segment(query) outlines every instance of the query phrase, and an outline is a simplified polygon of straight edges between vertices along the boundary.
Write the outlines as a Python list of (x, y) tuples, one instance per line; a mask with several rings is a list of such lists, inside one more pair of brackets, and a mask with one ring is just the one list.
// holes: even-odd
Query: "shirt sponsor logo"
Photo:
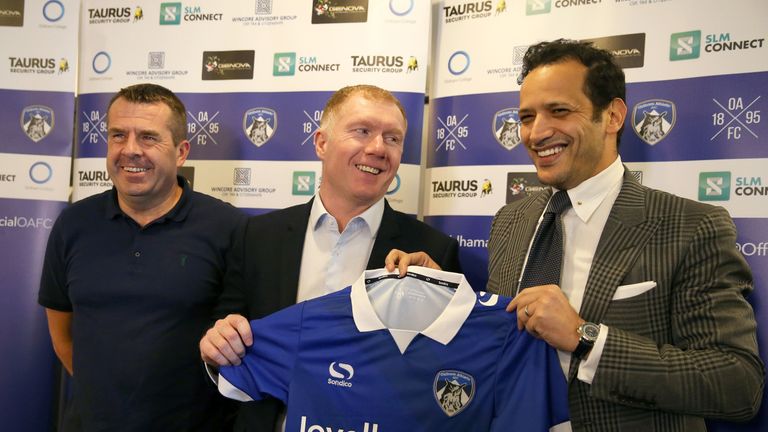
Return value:
[(317, 424), (308, 424), (308, 420), (306, 416), (301, 416), (300, 432), (321, 432), (325, 431), (344, 432), (353, 432), (357, 431), (364, 432), (378, 432), (378, 424), (366, 421), (364, 421), (362, 429), (357, 428), (347, 430), (333, 426), (328, 426)]

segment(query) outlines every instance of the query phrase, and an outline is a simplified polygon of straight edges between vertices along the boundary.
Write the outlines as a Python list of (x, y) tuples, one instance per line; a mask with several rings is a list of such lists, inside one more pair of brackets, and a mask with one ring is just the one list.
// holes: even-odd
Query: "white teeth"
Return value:
[(370, 173), (375, 175), (379, 174), (381, 170), (376, 168), (364, 165), (356, 165), (357, 168), (362, 171)]
[(148, 170), (146, 168), (132, 167), (123, 167), (123, 169), (129, 172), (135, 173), (144, 172)]
[(541, 157), (545, 157), (553, 155), (562, 152), (565, 148), (561, 146), (557, 146), (541, 151), (537, 152), (538, 156)]

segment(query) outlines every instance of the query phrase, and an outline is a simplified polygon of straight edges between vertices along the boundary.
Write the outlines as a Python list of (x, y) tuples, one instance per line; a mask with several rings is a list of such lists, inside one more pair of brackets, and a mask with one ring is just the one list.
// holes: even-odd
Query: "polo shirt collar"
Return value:
[[(579, 219), (586, 223), (612, 190), (622, 182), (624, 171), (620, 155), (611, 165), (601, 172), (594, 176), (584, 181), (577, 186), (568, 190), (567, 192), (573, 206), (572, 207)], [(559, 190), (553, 188), (554, 193)]]
[[(407, 271), (417, 273), (429, 277), (459, 284), (452, 298), (437, 319), (419, 333), (444, 345), (448, 344), (456, 335), (470, 314), (477, 300), (477, 296), (462, 274), (445, 272), (417, 266), (410, 266)], [(397, 270), (389, 272), (384, 269), (376, 269), (374, 270), (366, 270), (351, 287), (350, 297), (351, 301), (353, 318), (358, 331), (365, 332), (388, 329), (378, 316), (368, 296), (365, 280), (389, 274), (397, 274)]]
[[(164, 215), (147, 225), (163, 222), (167, 220), (176, 222), (180, 222), (186, 219), (191, 209), (190, 201), (190, 197), (192, 189), (184, 177), (177, 175), (177, 183), (182, 189), (182, 193), (178, 201), (170, 211)], [(113, 186), (110, 192), (110, 199), (107, 199), (105, 215), (107, 219), (113, 219), (121, 216), (129, 218), (119, 207), (116, 187)]]

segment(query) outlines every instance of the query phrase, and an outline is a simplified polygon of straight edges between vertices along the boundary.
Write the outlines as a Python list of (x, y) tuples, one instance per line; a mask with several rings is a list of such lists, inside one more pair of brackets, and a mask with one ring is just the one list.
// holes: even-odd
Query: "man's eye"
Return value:
[(396, 145), (400, 143), (401, 142), (401, 138), (397, 136), (387, 136), (386, 138), (385, 136), (385, 141), (390, 144)]

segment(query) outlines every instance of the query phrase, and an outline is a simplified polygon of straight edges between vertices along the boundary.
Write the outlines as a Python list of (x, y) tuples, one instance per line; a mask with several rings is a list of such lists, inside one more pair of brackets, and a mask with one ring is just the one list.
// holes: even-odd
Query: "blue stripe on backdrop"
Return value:
[(50, 430), (51, 418), (50, 408), (56, 381), (55, 362), (43, 310), (36, 302), (45, 247), (52, 223), (67, 203), (46, 201), (5, 199), (0, 197), (0, 276), (2, 296), (0, 296), (0, 346), (8, 349), (3, 356), (3, 366), (0, 370), (0, 382), (4, 391), (0, 392), (0, 424), (3, 430), (14, 431), (37, 431)]
[[(284, 161), (317, 161), (312, 138), (319, 123), (321, 110), (332, 92), (294, 92), (290, 93), (178, 93), (188, 111), (188, 137), (192, 145), (190, 158), (204, 160), (261, 160)], [(76, 147), (77, 157), (103, 157), (106, 153), (105, 114), (111, 94), (84, 94), (79, 97), (77, 112), (78, 128)], [(403, 155), (401, 163), (420, 164), (420, 143), (424, 106), (424, 94), (396, 92), (407, 113), (409, 126)], [(272, 116), (270, 125), (274, 130), (274, 136), (260, 146), (253, 145), (244, 131), (244, 118), (247, 112), (255, 108), (262, 108), (265, 116)]]
[[(642, 162), (748, 158), (765, 157), (764, 145), (758, 137), (768, 135), (768, 122), (763, 118), (768, 110), (768, 97), (754, 92), (768, 82), (768, 72), (762, 72), (631, 84), (627, 85), (628, 112), (621, 144), (621, 154), (625, 162)], [(434, 99), (428, 134), (427, 155), (427, 167), (475, 165), (531, 164), (522, 143), (507, 150), (495, 137), (499, 127), (498, 115), (511, 112), (519, 107), (519, 95), (516, 91), (499, 93), (467, 95)], [(660, 135), (656, 138), (641, 138), (641, 130), (646, 114), (661, 116)]]
[[(74, 104), (72, 92), (51, 92), (29, 91), (0, 89), (0, 118), (5, 126), (0, 137), (0, 151), (6, 153), (46, 155), (51, 156), (71, 156), (71, 139), (73, 127), (72, 111)], [(21, 121), (24, 108), (41, 106), (44, 113), (52, 110), (53, 124), (49, 134), (36, 142), (31, 139), (25, 134)]]

